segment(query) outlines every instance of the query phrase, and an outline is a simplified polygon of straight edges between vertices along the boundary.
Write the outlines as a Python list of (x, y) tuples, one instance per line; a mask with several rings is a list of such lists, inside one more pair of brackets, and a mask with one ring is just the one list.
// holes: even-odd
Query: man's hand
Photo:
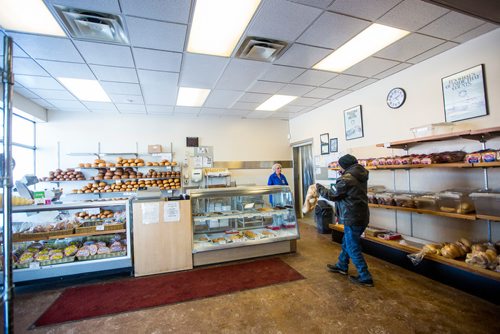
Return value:
[(326, 189), (322, 184), (318, 183), (316, 183), (316, 188), (319, 194), (320, 193)]

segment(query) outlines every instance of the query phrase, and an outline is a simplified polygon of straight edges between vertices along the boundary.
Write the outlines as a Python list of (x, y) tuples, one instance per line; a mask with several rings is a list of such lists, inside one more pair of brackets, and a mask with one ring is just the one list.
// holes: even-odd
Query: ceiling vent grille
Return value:
[(87, 10), (72, 8), (58, 5), (54, 5), (55, 10), (71, 35), (74, 38), (98, 41), (110, 42), (122, 44), (128, 44), (129, 42), (124, 28), (123, 21), (120, 16), (106, 13), (95, 12)]
[(267, 62), (271, 62), (277, 59), (282, 53), (286, 47), (288, 43), (282, 41), (267, 39), (260, 38), (256, 37), (246, 37), (244, 41), (241, 45), (236, 54), (236, 57), (240, 58)]

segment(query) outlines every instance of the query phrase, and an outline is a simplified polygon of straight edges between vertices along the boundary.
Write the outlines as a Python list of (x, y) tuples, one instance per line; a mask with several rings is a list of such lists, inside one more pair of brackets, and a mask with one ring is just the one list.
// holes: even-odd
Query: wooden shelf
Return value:
[(481, 168), (496, 167), (500, 167), (500, 161), (496, 161), (492, 162), (488, 162), (474, 163), (474, 167)]
[(484, 215), (478, 215), (480, 214), (476, 215), (476, 216), (478, 219), (491, 220), (496, 221), (500, 221), (500, 217), (496, 216)]
[(422, 137), (406, 140), (392, 142), (379, 144), (375, 145), (379, 147), (406, 149), (410, 147), (429, 142), (449, 140), (463, 138), (473, 140), (487, 140), (494, 137), (500, 136), (500, 127), (493, 127), (491, 128), (480, 129), (474, 130), (467, 130), (440, 135)]
[[(368, 170), (384, 170), (411, 169), (434, 168), (477, 168), (496, 167), (500, 167), (500, 161), (494, 161), (496, 162), (476, 163), (468, 163), (462, 162), (452, 163), (430, 164), (420, 164), (398, 165), (390, 165), (372, 166), (364, 167)], [(340, 168), (330, 168), (330, 170), (340, 170)]]
[[(500, 273), (490, 270), (481, 268), (476, 266), (470, 265), (463, 261), (453, 259), (449, 259), (439, 255), (428, 254), (424, 258), (437, 262), (483, 276), (499, 281), (500, 281)], [(392, 248), (403, 251), (409, 253), (417, 253), (422, 249), (408, 245), (404, 245), (395, 240), (387, 240), (375, 237), (368, 236), (364, 236), (363, 238), (370, 241)], [(329, 227), (334, 230), (344, 232), (344, 226), (336, 224), (330, 224)]]
[(438, 211), (423, 209), (410, 208), (397, 206), (391, 206), (378, 204), (374, 204), (370, 203), (368, 207), (376, 208), (380, 208), (394, 210), (402, 211), (413, 212), (421, 214), (425, 214), (455, 218), (469, 220), (473, 221), (477, 219), (475, 214), (467, 214), (449, 213), (441, 211)]

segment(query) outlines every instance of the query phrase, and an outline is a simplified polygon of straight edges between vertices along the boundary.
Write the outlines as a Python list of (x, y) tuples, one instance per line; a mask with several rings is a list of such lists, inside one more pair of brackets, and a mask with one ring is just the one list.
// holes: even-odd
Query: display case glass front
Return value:
[(292, 193), (288, 187), (276, 186), (254, 186), (252, 187), (239, 187), (220, 189), (199, 189), (191, 191), (193, 226), (193, 253), (250, 245), (297, 239), (299, 235)]

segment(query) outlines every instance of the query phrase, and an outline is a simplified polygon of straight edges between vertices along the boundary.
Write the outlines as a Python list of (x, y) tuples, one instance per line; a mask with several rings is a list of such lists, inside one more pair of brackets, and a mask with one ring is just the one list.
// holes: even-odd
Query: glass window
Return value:
[(35, 174), (34, 166), (35, 156), (35, 151), (32, 149), (22, 147), (13, 145), (12, 150), (12, 156), (15, 161), (15, 167), (13, 170), (13, 181), (20, 180), (25, 174)]
[(22, 117), (18, 116), (14, 114), (12, 118), (12, 142), (18, 144), (22, 144), (30, 146), (35, 146), (34, 129), (35, 123)]

